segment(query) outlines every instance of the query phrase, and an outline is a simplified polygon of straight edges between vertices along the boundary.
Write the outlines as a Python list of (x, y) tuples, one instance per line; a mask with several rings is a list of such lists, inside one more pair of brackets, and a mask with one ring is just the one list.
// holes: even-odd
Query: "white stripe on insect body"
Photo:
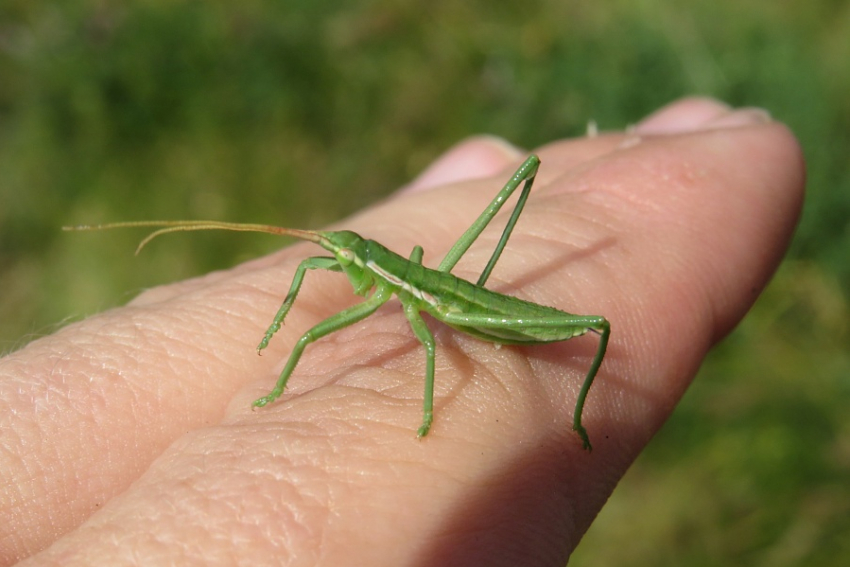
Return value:
[(424, 301), (433, 306), (437, 306), (439, 301), (431, 294), (413, 286), (410, 282), (405, 281), (395, 275), (388, 272), (379, 266), (374, 261), (370, 260), (366, 262), (366, 267), (371, 270), (391, 284), (397, 286), (411, 294), (418, 299)]

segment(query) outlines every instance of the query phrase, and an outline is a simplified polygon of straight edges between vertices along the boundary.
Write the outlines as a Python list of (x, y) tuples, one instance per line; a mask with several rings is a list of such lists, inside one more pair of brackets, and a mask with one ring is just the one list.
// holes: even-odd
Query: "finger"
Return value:
[[(7, 558), (20, 558), (46, 545), (51, 539), (79, 524), (99, 506), (134, 481), (163, 450), (186, 431), (219, 421), (237, 391), (254, 380), (268, 384), (276, 373), (275, 367), (297, 338), (297, 331), (356, 301), (349, 288), (310, 286), (300, 295), (298, 307), (263, 358), (252, 354), (281, 299), (298, 259), (310, 253), (299, 247), (246, 264), (233, 270), (149, 290), (127, 306), (68, 327), (0, 360), (0, 427), (4, 442), (0, 466), (4, 481), (0, 491), (0, 541)], [(470, 140), (449, 152), (415, 182), (422, 188), (446, 180), (486, 175), (503, 166), (516, 153), (506, 144), (486, 138)]]
[[(235, 394), (248, 383), (269, 384), (279, 370), (278, 366), (302, 330), (356, 301), (343, 279), (311, 286), (299, 295), (299, 305), (264, 357), (252, 356), (255, 346), (281, 299), (282, 292), (305, 248), (292, 248), (228, 271), (148, 290), (128, 306), (70, 326), (0, 360), (0, 425), (6, 440), (1, 467), (5, 479), (0, 534), (9, 557), (18, 558), (43, 547), (57, 535), (75, 527), (111, 497), (129, 486), (167, 446), (187, 431), (218, 421)], [(515, 153), (506, 146), (486, 139), (467, 142), (441, 160), (420, 179), (423, 187), (441, 180), (481, 177), (503, 167)], [(435, 231), (432, 224), (442, 216), (431, 205), (421, 209), (416, 201), (397, 200), (352, 222), (356, 229), (381, 235), (381, 221), (391, 228), (384, 234), (394, 242), (401, 242), (398, 219), (408, 218), (438, 242), (437, 251), (446, 248), (458, 233), (450, 223)], [(460, 205), (447, 201), (449, 211), (462, 208), (471, 192), (449, 190)], [(253, 398), (234, 401), (243, 411)], [(398, 337), (408, 339), (406, 329), (400, 327)], [(264, 394), (255, 387), (247, 396)], [(433, 211), (417, 218), (415, 211)], [(305, 381), (306, 390), (318, 383)]]
[[(562, 428), (582, 372), (573, 361), (565, 363), (566, 346), (534, 356), (444, 334), (441, 380), (446, 383), (433, 438), (413, 443), (405, 426), (418, 404), (412, 377), (421, 373), (421, 358), (402, 349), (378, 360), (378, 371), (355, 365), (336, 379), (336, 385), (293, 398), (285, 409), (249, 420), (234, 414), (221, 426), (182, 440), (134, 488), (115, 500), (82, 531), (64, 540), (50, 553), (105, 557), (151, 552), (151, 534), (185, 534), (172, 541), (206, 543), (188, 550), (196, 554), (231, 552), (234, 533), (252, 541), (245, 557), (278, 557), (283, 564), (305, 557), (313, 564), (356, 558), (368, 564), (394, 564), (413, 555), (428, 561), (480, 563), (562, 557), (569, 551), (630, 461), (666, 417), (708, 346), (742, 315), (780, 256), (799, 206), (800, 152), (787, 132), (774, 124), (646, 141), (561, 174), (544, 188), (543, 203), (529, 211), (534, 229), (518, 241), (519, 248), (544, 264), (543, 271), (517, 261), (518, 279), (529, 283), (531, 296), (581, 305), (610, 317), (617, 333), (594, 393), (586, 425), (599, 439), (593, 457), (586, 457)], [(362, 340), (373, 346), (375, 335), (359, 338), (352, 332), (335, 350)], [(567, 263), (548, 245), (550, 240), (567, 244)], [(162, 509), (166, 495), (179, 504), (179, 510)], [(370, 390), (353, 386), (382, 381), (386, 386)], [(368, 225), (372, 212), (354, 218), (354, 224)], [(248, 512), (253, 513), (249, 528), (236, 521)], [(167, 548), (172, 553), (188, 552), (178, 544)], [(565, 275), (575, 283), (565, 289)]]

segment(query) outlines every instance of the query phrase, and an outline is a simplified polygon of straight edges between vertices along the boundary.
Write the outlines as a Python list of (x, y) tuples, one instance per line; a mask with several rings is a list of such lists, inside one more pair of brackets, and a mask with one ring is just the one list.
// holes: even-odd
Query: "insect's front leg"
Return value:
[(263, 338), (256, 349), (258, 354), (267, 347), (269, 342), (272, 337), (280, 328), (288, 312), (291, 308), (300, 289), (306, 270), (311, 269), (322, 269), (339, 272), (341, 269), (338, 262), (335, 258), (327, 257), (311, 257), (302, 261), (297, 268), (289, 291)]

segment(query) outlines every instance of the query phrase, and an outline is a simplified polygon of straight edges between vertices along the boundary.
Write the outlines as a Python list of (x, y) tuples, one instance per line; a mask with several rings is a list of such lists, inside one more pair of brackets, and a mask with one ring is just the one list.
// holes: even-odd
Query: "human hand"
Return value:
[[(306, 327), (358, 301), (343, 276), (311, 272), (291, 313), (261, 358), (252, 353), (284, 295), (298, 261), (316, 250), (303, 243), (230, 270), (147, 291), (128, 305), (67, 327), (0, 360), (0, 565), (29, 556), (40, 564), (75, 564), (490, 565), (563, 565), (622, 475), (671, 412), (708, 351), (744, 315), (778, 264), (799, 214), (803, 183), (802, 157), (790, 132), (753, 110), (731, 112), (717, 103), (692, 98), (662, 109), (630, 133), (557, 141), (537, 150), (543, 162), (526, 208), (487, 287), (578, 314), (605, 315), (613, 326), (611, 344), (585, 408), (584, 422), (595, 448), (589, 455), (570, 428), (575, 397), (595, 348), (595, 335), (540, 347), (500, 349), (428, 321), (437, 341), (435, 422), (429, 436), (418, 441), (425, 356), (397, 304), (390, 303), (372, 317), (309, 346), (280, 401), (252, 412), (251, 402), (270, 390), (293, 344)], [(475, 139), (450, 150), (404, 191), (340, 224), (406, 255), (415, 244), (424, 245), (426, 265), (433, 266), (492, 198), (524, 156), (488, 139)], [(502, 231), (495, 222), (453, 271), (474, 282)]]

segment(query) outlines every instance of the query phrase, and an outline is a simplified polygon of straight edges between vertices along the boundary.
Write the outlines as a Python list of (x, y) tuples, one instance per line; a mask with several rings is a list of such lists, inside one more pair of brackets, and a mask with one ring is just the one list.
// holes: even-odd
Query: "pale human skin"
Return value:
[[(729, 332), (750, 307), (780, 261), (799, 215), (804, 185), (802, 154), (791, 132), (756, 109), (733, 110), (708, 99), (684, 99), (662, 109), (627, 132), (556, 141), (534, 150), (543, 161), (532, 196), (487, 287), (576, 313), (607, 316), (613, 326), (610, 348), (587, 402), (584, 421), (595, 449), (588, 454), (570, 428), (575, 398), (599, 338), (593, 335), (543, 347), (495, 347), (428, 320), (437, 340), (435, 421), (429, 436), (418, 441), (425, 355), (395, 301), (374, 316), (309, 346), (281, 401), (252, 412), (251, 402), (270, 390), (295, 340), (309, 325), (358, 301), (343, 275), (311, 271), (286, 324), (260, 358), (253, 351), (282, 299), (299, 260), (322, 252), (311, 244), (300, 244), (225, 272), (149, 290), (127, 305), (66, 327), (0, 360), (0, 565), (88, 565), (292, 565), (327, 566), (563, 565), (623, 474), (672, 411), (711, 346)], [(414, 244), (424, 245), (426, 265), (434, 266), (527, 154), (490, 138), (474, 138), (449, 150), (404, 190), (338, 224), (372, 238), (407, 256)], [(501, 231), (488, 229), (454, 272), (474, 281)]]

